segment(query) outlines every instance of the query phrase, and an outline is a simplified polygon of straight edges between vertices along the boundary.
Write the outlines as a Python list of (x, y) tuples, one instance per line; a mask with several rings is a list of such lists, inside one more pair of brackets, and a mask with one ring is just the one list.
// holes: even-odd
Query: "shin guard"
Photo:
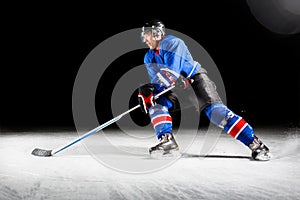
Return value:
[(172, 133), (172, 118), (169, 113), (167, 107), (163, 106), (159, 104), (156, 104), (156, 105), (150, 108), (149, 111), (151, 122), (156, 133), (158, 139), (160, 139), (163, 134), (168, 133)]

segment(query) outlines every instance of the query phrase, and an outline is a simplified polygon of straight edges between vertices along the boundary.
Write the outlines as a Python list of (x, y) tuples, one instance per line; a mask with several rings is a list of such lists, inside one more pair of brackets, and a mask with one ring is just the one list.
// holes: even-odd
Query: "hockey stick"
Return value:
[[(37, 148), (34, 149), (31, 154), (36, 156), (47, 157), (52, 156), (76, 143), (93, 134), (99, 131), (113, 123), (116, 122), (122, 118), (122, 117), (136, 109), (140, 107), (140, 105), (136, 105), (136, 106), (121, 114), (116, 117), (97, 127), (91, 130), (85, 134), (75, 140), (68, 143), (63, 146), (60, 147), (52, 150), (48, 150)], [(169, 91), (175, 87), (174, 83), (173, 85), (172, 85), (156, 95), (154, 98), (156, 99), (160, 96), (164, 94)]]

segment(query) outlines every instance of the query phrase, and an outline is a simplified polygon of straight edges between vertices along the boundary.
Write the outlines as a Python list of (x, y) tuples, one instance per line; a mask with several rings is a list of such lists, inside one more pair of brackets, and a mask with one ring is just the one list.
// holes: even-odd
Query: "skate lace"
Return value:
[(263, 148), (263, 145), (261, 141), (257, 138), (254, 139), (254, 140), (249, 146), (252, 151), (255, 151), (261, 148), (262, 146)]
[(172, 136), (169, 134), (166, 134), (162, 135), (157, 145), (155, 146), (159, 146), (170, 141)]

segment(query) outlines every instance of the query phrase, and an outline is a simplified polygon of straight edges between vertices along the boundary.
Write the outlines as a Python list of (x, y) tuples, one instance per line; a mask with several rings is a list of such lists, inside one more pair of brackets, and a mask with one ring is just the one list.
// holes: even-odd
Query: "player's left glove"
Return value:
[(148, 113), (148, 109), (156, 104), (155, 102), (154, 95), (155, 88), (154, 87), (151, 83), (149, 83), (144, 85), (140, 87), (139, 86), (138, 93), (138, 101), (141, 107), (142, 113), (143, 111), (146, 115)]
[(179, 76), (175, 83), (175, 87), (177, 87), (183, 89), (187, 89), (189, 85), (189, 80), (186, 78), (182, 76)]

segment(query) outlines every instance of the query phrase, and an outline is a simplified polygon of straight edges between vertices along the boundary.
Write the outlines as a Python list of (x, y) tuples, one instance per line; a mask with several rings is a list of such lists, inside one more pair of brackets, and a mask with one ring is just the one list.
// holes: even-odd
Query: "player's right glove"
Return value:
[(154, 87), (151, 83), (149, 83), (144, 85), (140, 87), (139, 86), (138, 93), (138, 101), (140, 105), (142, 112), (146, 114), (148, 113), (148, 109), (156, 104), (155, 102), (154, 95), (155, 88)]

